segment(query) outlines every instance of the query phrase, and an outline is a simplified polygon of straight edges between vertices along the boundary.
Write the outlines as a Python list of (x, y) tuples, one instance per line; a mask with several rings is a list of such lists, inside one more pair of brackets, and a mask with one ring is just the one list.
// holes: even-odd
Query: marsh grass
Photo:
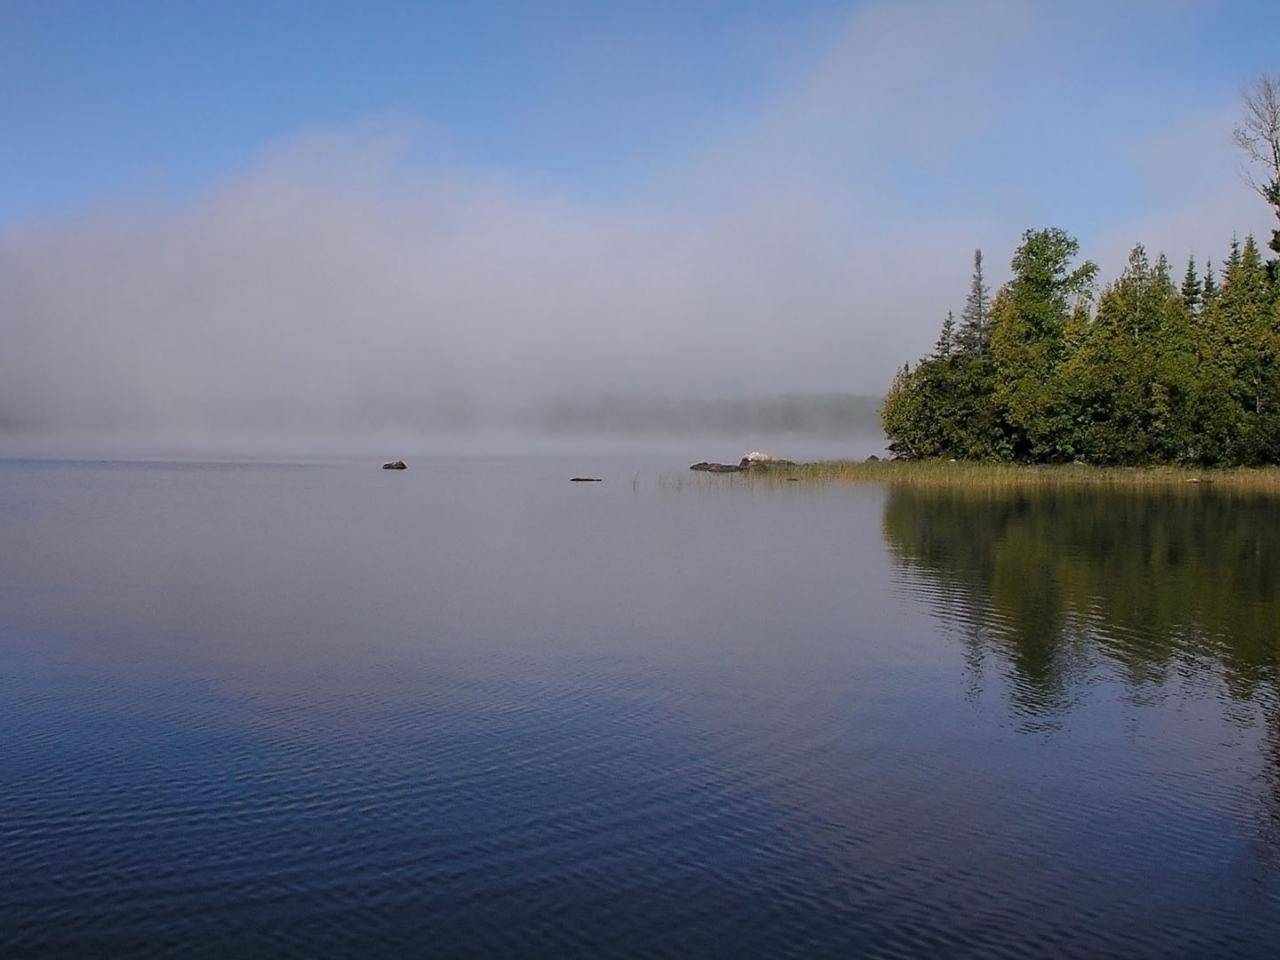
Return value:
[(1048, 466), (948, 461), (829, 461), (800, 464), (757, 472), (719, 475), (703, 474), (708, 482), (757, 483), (877, 483), (903, 486), (997, 491), (1076, 487), (1138, 488), (1193, 491), (1208, 488), (1244, 493), (1280, 494), (1280, 467), (1209, 469), (1168, 466), (1132, 467), (1105, 467), (1073, 464)]

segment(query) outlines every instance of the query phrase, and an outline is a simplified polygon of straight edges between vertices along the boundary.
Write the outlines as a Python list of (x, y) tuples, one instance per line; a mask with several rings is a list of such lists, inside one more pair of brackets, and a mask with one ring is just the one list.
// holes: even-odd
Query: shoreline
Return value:
[(1208, 489), (1280, 495), (1280, 466), (1217, 468), (1199, 468), (1171, 465), (1122, 467), (1079, 464), (1041, 465), (963, 461), (835, 461), (806, 462), (727, 475), (731, 481), (741, 478), (749, 481), (819, 483), (874, 483), (902, 486), (994, 491), (1091, 487), (1196, 491)]

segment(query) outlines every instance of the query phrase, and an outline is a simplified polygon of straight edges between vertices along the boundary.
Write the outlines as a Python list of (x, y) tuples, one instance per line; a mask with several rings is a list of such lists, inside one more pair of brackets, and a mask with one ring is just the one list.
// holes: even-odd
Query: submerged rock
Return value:
[(387, 470), (403, 470), (407, 469), (407, 464), (402, 460), (397, 460), (395, 461), (387, 462), (382, 465), (382, 469)]
[(595, 483), (602, 482), (602, 478), (586, 477), (572, 477), (569, 482), (582, 483)]
[(733, 473), (740, 472), (743, 468), (739, 465), (710, 462), (703, 461), (692, 465), (690, 469), (696, 471), (718, 473)]

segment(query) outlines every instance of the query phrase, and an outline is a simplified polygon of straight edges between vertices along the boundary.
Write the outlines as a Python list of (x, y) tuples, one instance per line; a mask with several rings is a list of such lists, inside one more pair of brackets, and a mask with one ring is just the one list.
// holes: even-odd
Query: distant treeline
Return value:
[(545, 403), (521, 416), (522, 426), (556, 433), (647, 434), (674, 436), (740, 436), (745, 433), (800, 433), (835, 437), (878, 432), (881, 398), (835, 393), (831, 394), (793, 394), (769, 397), (712, 399), (621, 396), (567, 397)]
[[(836, 439), (879, 434), (881, 397), (833, 393), (718, 399), (679, 398), (625, 395), (580, 395), (541, 401), (516, 409), (484, 409), (464, 397), (437, 396), (428, 406), (392, 397), (370, 397), (352, 404), (313, 412), (282, 409), (226, 409), (203, 416), (199, 428), (214, 435), (253, 436), (272, 431), (294, 434), (361, 434), (380, 429), (416, 430), (424, 434), (518, 430), (559, 435), (702, 437), (792, 433)], [(57, 424), (40, 421), (19, 422), (0, 413), (0, 434), (37, 434), (55, 429)], [(136, 424), (124, 417), (94, 421), (95, 428), (126, 431)]]
[(1078, 243), (1060, 229), (1027, 231), (1012, 260), (1012, 278), (991, 300), (983, 276), (981, 251), (976, 253), (971, 289), (959, 322), (949, 313), (932, 354), (897, 374), (883, 406), (883, 425), (893, 452), (910, 457), (1042, 462), (1251, 464), (1280, 463), (1280, 289), (1275, 262), (1267, 264), (1253, 238), (1232, 242), (1220, 270), (1207, 263), (1201, 272), (1193, 257), (1177, 282), (1163, 254), (1152, 263), (1141, 246), (1134, 247), (1124, 273), (1095, 297), (1096, 265), (1087, 261), (1075, 267)]

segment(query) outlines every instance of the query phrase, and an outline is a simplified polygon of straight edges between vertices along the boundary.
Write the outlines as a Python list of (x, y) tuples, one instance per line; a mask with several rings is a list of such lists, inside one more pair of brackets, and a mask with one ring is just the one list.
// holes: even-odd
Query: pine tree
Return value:
[(1202, 299), (1202, 286), (1196, 270), (1196, 264), (1194, 254), (1189, 258), (1181, 289), (1183, 302), (1189, 312), (1194, 315), (1199, 309)]
[(990, 343), (989, 326), (990, 302), (990, 292), (985, 283), (983, 271), (983, 255), (981, 249), (976, 249), (974, 255), (974, 264), (970, 290), (962, 314), (960, 330), (958, 340), (961, 351), (968, 354), (984, 354), (989, 352)]

